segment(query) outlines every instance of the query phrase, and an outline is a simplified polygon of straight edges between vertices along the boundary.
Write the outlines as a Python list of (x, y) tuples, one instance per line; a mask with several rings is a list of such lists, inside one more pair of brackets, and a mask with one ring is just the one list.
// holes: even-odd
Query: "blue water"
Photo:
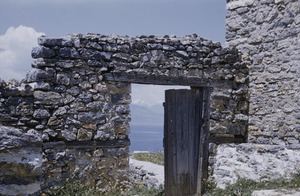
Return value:
[(163, 151), (163, 126), (155, 125), (131, 125), (131, 132), (129, 136), (129, 137), (131, 141), (130, 152), (137, 151), (148, 151), (152, 152)]

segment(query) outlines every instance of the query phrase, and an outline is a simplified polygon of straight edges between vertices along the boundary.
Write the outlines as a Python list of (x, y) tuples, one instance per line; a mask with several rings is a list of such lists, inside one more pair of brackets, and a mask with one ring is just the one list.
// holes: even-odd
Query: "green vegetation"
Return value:
[(86, 186), (79, 183), (81, 182), (76, 182), (70, 183), (72, 182), (66, 182), (63, 186), (57, 189), (51, 188), (53, 189), (50, 189), (51, 194), (49, 195), (61, 196), (65, 196), (69, 195), (76, 196), (96, 196), (97, 194), (96, 188), (92, 186)]
[[(297, 173), (293, 175), (291, 179), (287, 179), (283, 178), (271, 181), (267, 181), (257, 182), (243, 178), (238, 179), (238, 180), (235, 184), (229, 185), (224, 189), (217, 188), (215, 183), (211, 181), (206, 181), (204, 184), (206, 192), (205, 191), (205, 196), (251, 196), (252, 192), (256, 190), (281, 189), (287, 189), (287, 190), (300, 188), (300, 170)], [(67, 183), (59, 189), (51, 190), (52, 195), (63, 196), (69, 195), (76, 196), (129, 196), (164, 196), (164, 189), (162, 185), (157, 189), (153, 188), (149, 189), (143, 184), (133, 186), (135, 187), (125, 188), (115, 188), (105, 193), (101, 193), (97, 192), (96, 187), (88, 186), (81, 185), (80, 183)], [(159, 152), (155, 153), (136, 153), (132, 155), (132, 158), (143, 161), (146, 161), (161, 165), (165, 164), (164, 163), (164, 152)]]
[(50, 190), (51, 194), (49, 195), (62, 196), (163, 196), (164, 194), (164, 189), (162, 185), (157, 189), (153, 188), (149, 189), (146, 186), (142, 185), (135, 185), (134, 187), (128, 188), (116, 188), (104, 193), (101, 193), (96, 190), (96, 187), (83, 185), (78, 182), (72, 183), (68, 182), (58, 189), (52, 189)]
[(255, 182), (255, 181), (242, 178), (238, 180), (235, 184), (229, 185), (224, 190), (222, 189), (216, 188), (215, 183), (211, 182), (206, 182), (205, 185), (206, 192), (205, 195), (208, 196), (251, 196), (252, 192), (256, 190), (260, 190), (281, 189), (291, 189), (300, 188), (300, 170), (297, 174), (293, 175), (294, 176), (290, 179), (281, 178), (276, 180), (270, 181)]
[(144, 185), (137, 185), (129, 189), (121, 190), (113, 190), (105, 194), (102, 195), (104, 196), (164, 196), (164, 188), (162, 185), (157, 189), (153, 188), (149, 189)]
[[(204, 194), (207, 196), (251, 196), (252, 192), (256, 190), (279, 189), (291, 189), (300, 188), (300, 171), (291, 178), (292, 179), (286, 180), (288, 179), (281, 178), (277, 180), (270, 181), (256, 182), (252, 180), (248, 180), (243, 178), (239, 179), (235, 184), (229, 185), (224, 190), (222, 189), (216, 188), (215, 183), (208, 181), (205, 184), (206, 193)], [(70, 196), (68, 195), (77, 196), (138, 196), (164, 196), (164, 191), (163, 186), (160, 186), (158, 190), (154, 188), (150, 189), (143, 185), (136, 185), (130, 188), (116, 188), (110, 191), (105, 193), (101, 193), (97, 192), (96, 187), (89, 186), (85, 186), (79, 183), (69, 183), (69, 182), (58, 189), (51, 189), (51, 195), (60, 196)]]
[(150, 162), (160, 165), (164, 165), (164, 152), (160, 151), (156, 153), (134, 153), (132, 156), (132, 158), (137, 160)]

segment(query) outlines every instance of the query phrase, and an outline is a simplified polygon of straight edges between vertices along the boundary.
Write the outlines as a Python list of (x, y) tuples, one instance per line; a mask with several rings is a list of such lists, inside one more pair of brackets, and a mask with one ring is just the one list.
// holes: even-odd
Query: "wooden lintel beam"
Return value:
[(243, 138), (238, 138), (222, 137), (210, 137), (209, 139), (209, 143), (215, 143), (219, 144), (228, 143), (245, 143), (245, 139)]
[(104, 79), (108, 81), (115, 81), (132, 83), (145, 84), (166, 85), (190, 86), (197, 87), (207, 87), (228, 88), (232, 88), (233, 84), (233, 82), (228, 80), (216, 80), (206, 79), (194, 77), (181, 77), (157, 75), (151, 75), (135, 73), (107, 73), (104, 75)]
[(63, 149), (70, 148), (74, 149), (83, 148), (97, 148), (101, 147), (106, 148), (115, 148), (128, 147), (130, 144), (130, 140), (128, 139), (125, 139), (121, 140), (117, 140), (99, 141), (63, 141), (51, 142), (43, 143), (43, 148), (46, 149)]

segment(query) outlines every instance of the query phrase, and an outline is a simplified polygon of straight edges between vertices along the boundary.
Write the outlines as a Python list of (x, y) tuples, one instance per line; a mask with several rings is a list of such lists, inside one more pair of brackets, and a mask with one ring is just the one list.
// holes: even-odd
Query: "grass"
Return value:
[(215, 183), (211, 182), (206, 182), (205, 185), (206, 192), (205, 195), (210, 196), (210, 195), (215, 196), (251, 196), (252, 192), (256, 190), (287, 189), (291, 189), (300, 188), (300, 170), (299, 172), (293, 175), (291, 179), (280, 178), (280, 179), (269, 181), (255, 182), (255, 181), (242, 178), (238, 180), (235, 184), (229, 185), (224, 189), (222, 189), (216, 188)]
[(66, 182), (64, 185), (59, 188), (51, 188), (50, 191), (50, 195), (57, 196), (66, 196), (70, 195), (75, 196), (94, 196), (98, 195), (95, 187), (91, 186), (86, 186), (79, 183), (81, 182), (76, 182), (70, 183), (72, 182)]
[(83, 185), (78, 182), (70, 183), (72, 182), (67, 182), (61, 187), (57, 189), (51, 189), (50, 191), (50, 195), (57, 196), (163, 196), (164, 194), (164, 190), (163, 186), (160, 186), (159, 189), (152, 188), (150, 189), (143, 185), (135, 185), (134, 187), (128, 188), (115, 188), (111, 190), (104, 193), (101, 193), (97, 191), (96, 187)]
[[(288, 180), (283, 178), (276, 180), (271, 181), (255, 182), (255, 181), (242, 178), (238, 180), (235, 184), (229, 185), (224, 189), (216, 188), (215, 183), (209, 181), (205, 183), (206, 193), (205, 191), (205, 196), (251, 196), (252, 192), (256, 190), (281, 189), (285, 189), (289, 190), (297, 188), (300, 188), (300, 171)], [(68, 182), (59, 189), (51, 189), (51, 195), (60, 196), (70, 196), (68, 195), (77, 196), (164, 196), (164, 191), (163, 186), (160, 186), (158, 190), (154, 188), (150, 189), (143, 185), (136, 185), (133, 187), (124, 189), (116, 188), (105, 193), (101, 193), (97, 192), (96, 187), (90, 186), (85, 186), (79, 183), (72, 183)]]
[(136, 153), (132, 154), (132, 158), (138, 160), (142, 161), (151, 162), (155, 164), (162, 165), (164, 165), (164, 153), (161, 151), (159, 151), (155, 153)]

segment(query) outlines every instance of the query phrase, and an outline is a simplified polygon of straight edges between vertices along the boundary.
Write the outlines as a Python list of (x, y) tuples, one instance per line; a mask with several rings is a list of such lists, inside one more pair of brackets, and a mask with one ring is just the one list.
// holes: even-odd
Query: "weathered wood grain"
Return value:
[(104, 75), (104, 79), (110, 81), (118, 81), (132, 83), (146, 84), (167, 85), (193, 86), (196, 87), (207, 87), (228, 88), (232, 88), (233, 86), (233, 81), (227, 80), (215, 80), (203, 78), (195, 77), (170, 76), (156, 75), (151, 75), (136, 73), (107, 73), (105, 74)]
[(208, 155), (208, 144), (209, 100), (209, 94), (210, 90), (207, 88), (195, 88), (192, 90), (167, 90), (165, 98), (165, 129), (164, 133), (165, 159), (165, 194), (168, 196), (201, 195), (202, 188), (202, 178), (207, 177)]

